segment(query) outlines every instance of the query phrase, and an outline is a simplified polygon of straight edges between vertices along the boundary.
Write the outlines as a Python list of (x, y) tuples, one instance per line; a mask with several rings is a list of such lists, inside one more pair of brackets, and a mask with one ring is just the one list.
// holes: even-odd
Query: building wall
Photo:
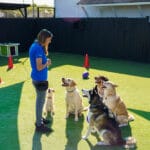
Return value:
[(141, 7), (135, 6), (116, 6), (112, 7), (110, 6), (106, 7), (92, 6), (86, 6), (77, 5), (77, 2), (80, 0), (57, 0), (55, 1), (56, 15), (55, 13), (56, 18), (69, 18), (67, 17), (73, 18), (77, 18), (82, 17), (80, 18), (85, 18), (92, 17), (90, 18), (101, 17), (122, 17), (135, 18), (139, 18), (143, 17), (150, 16), (150, 5), (140, 6)]
[(85, 13), (84, 12), (81, 7), (77, 5), (77, 2), (80, 0), (55, 0), (55, 10), (56, 8), (55, 12), (55, 16), (56, 18), (60, 18), (71, 17), (69, 18), (76, 17), (86, 17)]

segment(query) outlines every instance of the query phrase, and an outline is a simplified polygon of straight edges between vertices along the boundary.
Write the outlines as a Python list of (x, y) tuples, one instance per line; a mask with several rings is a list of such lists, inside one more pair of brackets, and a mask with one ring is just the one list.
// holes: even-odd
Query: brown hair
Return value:
[[(47, 38), (51, 37), (52, 39), (53, 35), (50, 31), (46, 30), (48, 29), (43, 29), (38, 33), (37, 37), (37, 41), (41, 44), (43, 44), (46, 40)], [(48, 49), (49, 48), (45, 47), (44, 46), (45, 54), (48, 55)]]

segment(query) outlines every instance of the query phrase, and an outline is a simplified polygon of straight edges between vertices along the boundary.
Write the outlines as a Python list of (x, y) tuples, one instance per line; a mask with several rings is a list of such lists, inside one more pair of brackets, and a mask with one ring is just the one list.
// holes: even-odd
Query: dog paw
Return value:
[(99, 141), (99, 143), (98, 141), (96, 145), (106, 145), (104, 146), (108, 145), (110, 144), (108, 144), (103, 141)]
[(82, 136), (82, 139), (85, 140), (88, 138), (86, 136)]
[(126, 123), (122, 124), (119, 124), (119, 127), (124, 127), (129, 125)]
[(78, 118), (75, 118), (75, 121), (78, 121)]
[(129, 115), (128, 120), (130, 122), (135, 120), (134, 116), (133, 115)]

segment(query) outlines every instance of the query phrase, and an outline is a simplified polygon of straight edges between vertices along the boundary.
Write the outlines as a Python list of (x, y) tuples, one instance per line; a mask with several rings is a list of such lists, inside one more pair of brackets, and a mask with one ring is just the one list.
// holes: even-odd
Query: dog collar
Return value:
[(93, 104), (92, 103), (91, 108), (95, 108), (99, 106), (101, 106), (101, 104)]
[(74, 89), (70, 91), (69, 92), (68, 90), (66, 91), (70, 93), (75, 91), (75, 89)]
[(51, 98), (53, 97), (49, 96), (46, 98), (53, 99)]

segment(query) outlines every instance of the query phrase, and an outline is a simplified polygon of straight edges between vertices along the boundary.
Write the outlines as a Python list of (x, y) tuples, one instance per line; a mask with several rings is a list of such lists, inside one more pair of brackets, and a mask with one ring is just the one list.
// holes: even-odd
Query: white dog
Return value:
[(48, 113), (50, 113), (52, 117), (54, 114), (54, 94), (55, 90), (52, 88), (48, 88), (47, 93), (46, 100), (44, 106), (44, 115), (46, 115), (47, 117)]

